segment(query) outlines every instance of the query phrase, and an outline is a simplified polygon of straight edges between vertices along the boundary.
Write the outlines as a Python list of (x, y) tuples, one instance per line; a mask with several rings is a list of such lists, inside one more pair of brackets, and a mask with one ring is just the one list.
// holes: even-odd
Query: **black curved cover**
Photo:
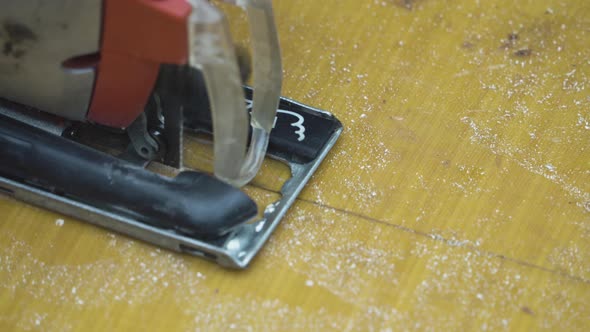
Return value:
[(11, 178), (106, 210), (132, 217), (137, 220), (166, 229), (172, 229), (190, 235), (218, 236), (256, 216), (258, 207), (248, 196), (239, 190), (204, 173), (192, 171), (184, 171), (174, 178), (168, 178), (64, 138), (56, 136), (0, 114), (0, 176)]

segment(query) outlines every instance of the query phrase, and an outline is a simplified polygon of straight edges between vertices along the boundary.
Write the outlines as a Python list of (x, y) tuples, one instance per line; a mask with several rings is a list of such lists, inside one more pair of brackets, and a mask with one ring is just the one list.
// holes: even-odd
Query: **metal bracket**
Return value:
[(135, 121), (127, 128), (127, 132), (130, 139), (132, 145), (136, 153), (143, 158), (147, 160), (154, 160), (159, 152), (159, 145), (157, 141), (152, 137), (148, 131), (147, 120), (145, 113), (141, 113)]

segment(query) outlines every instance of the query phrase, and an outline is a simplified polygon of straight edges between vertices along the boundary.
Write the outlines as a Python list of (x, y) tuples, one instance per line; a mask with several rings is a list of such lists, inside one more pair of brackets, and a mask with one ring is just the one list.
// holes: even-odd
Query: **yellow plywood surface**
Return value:
[[(271, 330), (547, 330), (586, 331), (590, 328), (590, 5), (589, 1), (513, 1), (353, 0), (297, 1), (275, 1), (285, 69), (284, 95), (335, 113), (345, 126), (344, 134), (256, 260), (246, 271), (231, 271), (192, 257), (171, 253), (69, 218), (0, 196), (0, 330), (84, 331), (127, 330), (227, 330), (248, 331)], [(272, 202), (286, 173), (276, 165), (268, 165), (248, 191), (261, 202)], [(242, 14), (226, 7), (241, 43), (247, 41)], [(186, 155), (198, 164), (200, 155), (195, 145)]]

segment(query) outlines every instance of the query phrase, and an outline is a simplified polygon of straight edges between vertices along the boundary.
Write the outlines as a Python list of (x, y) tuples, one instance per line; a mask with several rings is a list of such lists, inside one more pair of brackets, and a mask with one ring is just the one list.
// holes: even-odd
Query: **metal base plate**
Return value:
[(312, 117), (316, 116), (325, 119), (329, 118), (336, 124), (328, 138), (313, 159), (306, 161), (296, 161), (301, 158), (288, 158), (283, 154), (270, 152), (272, 157), (278, 158), (285, 162), (289, 165), (292, 177), (283, 184), (280, 192), (283, 197), (267, 207), (262, 218), (254, 222), (243, 224), (224, 236), (213, 239), (206, 239), (191, 237), (178, 233), (151, 226), (128, 217), (105, 211), (84, 203), (5, 178), (0, 177), (0, 193), (6, 193), (20, 200), (90, 222), (94, 224), (147, 242), (164, 248), (197, 256), (214, 261), (223, 266), (240, 269), (246, 268), (268, 239), (296, 198), (336, 142), (342, 131), (342, 126), (331, 114), (305, 106), (287, 99), (282, 99), (283, 104), (297, 108), (299, 112), (307, 117)]

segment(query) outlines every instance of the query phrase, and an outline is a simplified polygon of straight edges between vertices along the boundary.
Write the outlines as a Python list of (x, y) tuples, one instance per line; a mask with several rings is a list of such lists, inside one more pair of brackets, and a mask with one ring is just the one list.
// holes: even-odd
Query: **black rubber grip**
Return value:
[(257, 206), (247, 195), (237, 189), (203, 173), (192, 171), (184, 171), (174, 178), (162, 176), (72, 141), (51, 134), (0, 114), (0, 175), (7, 177), (104, 209), (131, 217), (139, 221), (166, 229), (172, 229), (186, 234), (213, 236), (222, 235), (234, 227), (248, 221), (257, 215)]

